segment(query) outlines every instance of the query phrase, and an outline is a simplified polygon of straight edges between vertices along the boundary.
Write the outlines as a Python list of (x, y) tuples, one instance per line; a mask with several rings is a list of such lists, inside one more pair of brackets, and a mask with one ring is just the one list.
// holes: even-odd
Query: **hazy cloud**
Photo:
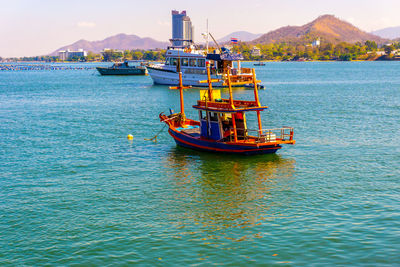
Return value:
[(78, 22), (77, 25), (79, 28), (92, 28), (96, 26), (97, 25), (93, 22), (81, 21), (83, 22)]
[(157, 24), (160, 26), (166, 26), (170, 27), (171, 25), (171, 23), (167, 21), (157, 21)]

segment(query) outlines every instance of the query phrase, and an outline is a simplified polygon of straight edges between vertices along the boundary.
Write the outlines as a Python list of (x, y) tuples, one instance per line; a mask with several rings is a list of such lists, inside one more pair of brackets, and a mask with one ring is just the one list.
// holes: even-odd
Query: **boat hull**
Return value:
[(230, 154), (241, 154), (248, 155), (265, 154), (269, 154), (276, 153), (277, 150), (281, 148), (281, 146), (277, 144), (271, 145), (263, 145), (261, 144), (257, 146), (253, 145), (240, 144), (236, 144), (221, 142), (212, 141), (195, 138), (177, 131), (170, 128), (169, 133), (174, 139), (177, 145), (195, 150), (211, 152)]
[(127, 69), (110, 68), (98, 67), (96, 68), (101, 75), (146, 75), (146, 69), (144, 68), (125, 68)]

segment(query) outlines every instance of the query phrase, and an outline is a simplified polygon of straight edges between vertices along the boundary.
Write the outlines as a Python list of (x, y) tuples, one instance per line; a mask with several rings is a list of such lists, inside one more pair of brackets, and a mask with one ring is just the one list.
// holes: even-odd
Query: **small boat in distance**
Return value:
[(265, 63), (263, 62), (258, 62), (253, 64), (255, 65), (253, 66), (265, 66)]
[[(192, 88), (189, 86), (183, 86), (182, 79), (182, 72), (179, 70), (179, 86), (169, 88), (171, 89), (180, 89), (180, 104), (181, 112), (173, 114), (167, 115), (163, 113), (159, 114), (160, 121), (166, 123), (169, 128), (168, 132), (174, 139), (177, 145), (192, 149), (213, 152), (250, 155), (259, 154), (275, 153), (278, 149), (282, 148), (282, 144), (295, 144), (293, 137), (293, 128), (289, 127), (285, 127), (273, 129), (262, 129), (260, 112), (268, 108), (260, 105), (258, 94), (258, 88), (257, 84), (261, 82), (256, 79), (254, 68), (252, 71), (252, 82), (254, 90), (254, 101), (240, 100), (233, 100), (232, 87), (235, 83), (234, 79), (234, 75), (227, 71), (227, 80), (229, 91), (229, 99), (221, 98), (221, 91), (212, 89), (212, 82), (217, 83), (221, 80), (211, 78), (211, 73), (209, 64), (207, 64), (207, 81), (200, 81), (203, 83), (208, 83), (208, 90), (200, 90), (200, 100), (192, 107), (198, 110), (199, 121), (186, 118), (184, 111), (183, 89)], [(246, 119), (246, 112), (256, 112), (257, 116), (258, 125), (257, 129), (248, 129)]]
[(145, 75), (147, 74), (147, 70), (145, 65), (146, 61), (140, 60), (134, 60), (132, 61), (127, 61), (114, 63), (113, 66), (109, 67), (96, 67), (96, 68), (102, 76), (103, 75)]

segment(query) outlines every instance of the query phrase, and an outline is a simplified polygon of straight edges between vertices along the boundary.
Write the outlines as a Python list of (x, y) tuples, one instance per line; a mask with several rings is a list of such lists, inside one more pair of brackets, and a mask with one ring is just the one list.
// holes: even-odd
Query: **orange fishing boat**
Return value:
[[(177, 145), (197, 150), (235, 154), (244, 154), (248, 155), (274, 153), (281, 148), (283, 144), (295, 144), (293, 137), (294, 131), (292, 127), (286, 127), (271, 129), (262, 129), (261, 118), (260, 112), (269, 107), (260, 105), (258, 93), (258, 84), (261, 82), (257, 79), (253, 68), (252, 71), (252, 84), (254, 88), (254, 101), (234, 100), (233, 95), (232, 88), (235, 84), (235, 76), (228, 71), (226, 80), (229, 88), (229, 98), (221, 98), (220, 90), (214, 90), (211, 84), (221, 82), (217, 79), (211, 79), (209, 63), (207, 65), (207, 74), (208, 80), (199, 82), (204, 83), (208, 83), (208, 90), (200, 90), (200, 100), (192, 107), (198, 110), (199, 116), (199, 120), (194, 120), (186, 118), (184, 110), (184, 105), (183, 90), (191, 87), (186, 87), (182, 85), (182, 73), (179, 71), (179, 86), (169, 88), (180, 90), (180, 113), (166, 115), (163, 113), (159, 114), (160, 121), (166, 123), (169, 128), (169, 133), (174, 139)], [(255, 130), (247, 128), (246, 116), (246, 112), (256, 112), (258, 126)]]

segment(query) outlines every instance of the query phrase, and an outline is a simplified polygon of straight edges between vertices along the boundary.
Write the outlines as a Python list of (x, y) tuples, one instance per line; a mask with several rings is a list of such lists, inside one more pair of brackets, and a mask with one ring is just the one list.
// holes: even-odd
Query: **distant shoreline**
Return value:
[[(388, 59), (366, 60), (352, 60), (348, 61), (336, 60), (310, 60), (302, 61), (274, 60), (260, 60), (256, 61), (244, 60), (240, 62), (244, 63), (252, 63), (263, 62), (267, 63), (278, 62), (296, 62), (300, 63), (311, 62), (361, 62), (387, 62), (400, 61), (400, 57), (395, 59)], [(1, 60), (0, 64), (17, 64), (15, 63), (24, 64), (77, 64), (97, 64), (101, 63), (103, 64), (110, 63), (108, 64), (114, 63), (111, 61), (106, 61), (108, 62), (100, 61), (80, 62), (70, 61), (72, 62), (65, 61), (63, 62), (53, 61), (2, 61)]]

